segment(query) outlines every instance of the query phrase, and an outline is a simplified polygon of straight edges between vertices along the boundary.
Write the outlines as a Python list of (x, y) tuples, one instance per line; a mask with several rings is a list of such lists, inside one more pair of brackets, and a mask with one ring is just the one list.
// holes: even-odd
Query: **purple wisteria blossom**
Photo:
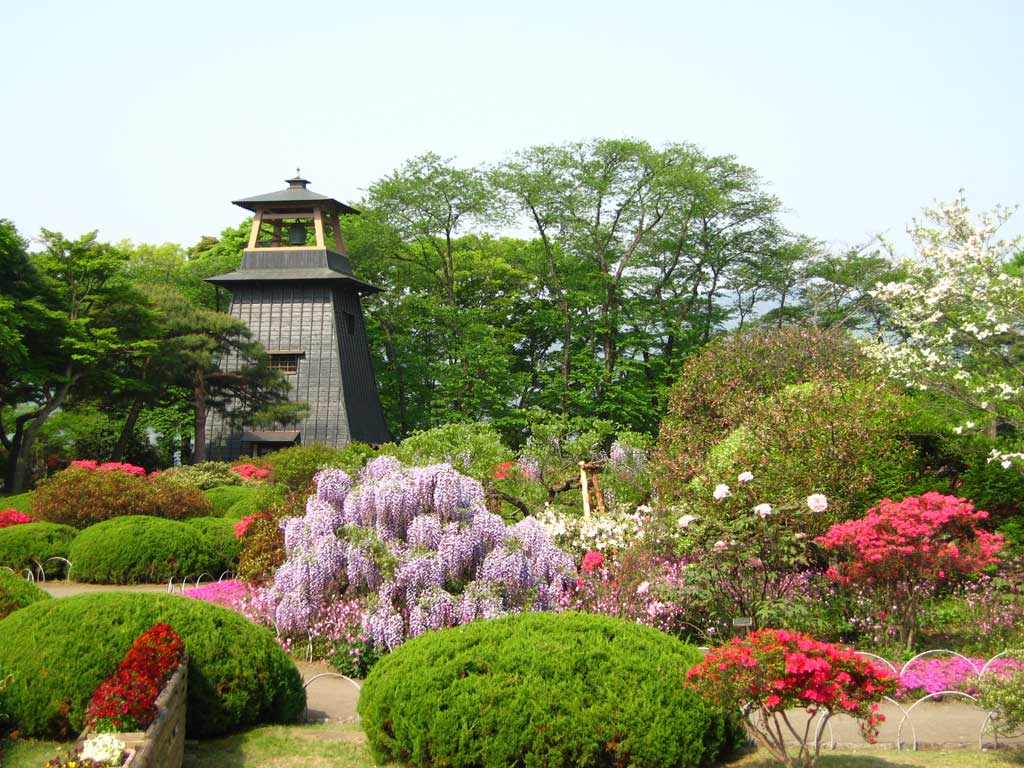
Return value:
[(316, 477), (317, 493), (308, 501), (305, 515), (283, 521), (286, 557), (266, 593), (278, 632), (295, 634), (312, 628), (331, 601), (365, 599), (370, 607), (362, 622), (366, 638), (380, 650), (392, 649), (408, 637), (481, 618), (491, 618), (511, 611), (555, 609), (575, 574), (573, 558), (556, 547), (542, 526), (530, 517), (509, 527), (499, 516), (485, 510), (483, 486), (444, 463), (425, 467), (403, 467), (394, 457), (381, 456), (367, 464), (355, 485), (341, 470), (325, 470)]

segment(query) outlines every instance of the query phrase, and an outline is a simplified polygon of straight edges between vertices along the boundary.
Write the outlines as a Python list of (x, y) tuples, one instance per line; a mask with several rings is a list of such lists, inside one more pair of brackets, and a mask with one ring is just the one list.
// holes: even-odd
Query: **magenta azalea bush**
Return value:
[[(986, 665), (987, 659), (955, 656), (946, 657), (938, 656), (931, 656), (915, 660), (902, 670), (900, 676), (901, 689), (906, 697), (911, 698), (948, 691), (962, 692), (971, 695), (977, 695), (979, 691), (979, 673)], [(999, 658), (988, 664), (985, 674), (1003, 678), (1024, 669), (1024, 663), (1012, 658)]]

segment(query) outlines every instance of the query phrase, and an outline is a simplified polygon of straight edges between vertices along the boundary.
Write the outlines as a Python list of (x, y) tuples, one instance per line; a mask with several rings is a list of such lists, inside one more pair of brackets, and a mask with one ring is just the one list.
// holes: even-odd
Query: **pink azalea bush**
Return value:
[(828, 577), (845, 586), (851, 586), (877, 597), (882, 610), (887, 611), (903, 645), (911, 649), (919, 625), (922, 603), (943, 585), (959, 577), (975, 573), (996, 562), (1005, 542), (1002, 536), (985, 531), (977, 525), (989, 516), (965, 500), (931, 491), (918, 497), (908, 497), (899, 503), (885, 499), (860, 519), (834, 525), (826, 534), (815, 541), (843, 559), (828, 569)]
[[(878, 702), (897, 691), (896, 677), (846, 647), (820, 642), (805, 634), (775, 629), (763, 629), (711, 650), (702, 662), (687, 672), (685, 685), (722, 706), (741, 706), (745, 724), (752, 735), (774, 758), (790, 768), (810, 768), (817, 763), (821, 743), (813, 744), (811, 719), (819, 712), (849, 715), (857, 720), (865, 737), (873, 743), (884, 716), (878, 712)], [(794, 708), (804, 709), (810, 717), (803, 726), (798, 726), (786, 712)], [(788, 751), (786, 741), (792, 739), (800, 748), (795, 756)]]
[(251, 463), (244, 463), (231, 466), (230, 470), (247, 480), (254, 481), (259, 481), (266, 480), (270, 475), (270, 469), (257, 466)]
[(115, 471), (143, 477), (147, 475), (146, 470), (142, 467), (130, 464), (117, 462), (107, 462), (101, 464), (94, 460), (76, 460), (71, 462), (70, 466), (91, 471), (102, 471), (106, 472)]
[[(985, 666), (988, 659), (955, 656), (947, 657), (933, 656), (916, 660), (905, 668), (900, 675), (900, 686), (905, 695), (910, 698), (947, 691), (957, 691), (977, 696), (979, 690), (979, 673)], [(992, 675), (1002, 678), (1024, 669), (1024, 663), (1012, 658), (999, 658), (988, 665), (985, 675)]]
[(0, 529), (6, 528), (15, 525), (35, 522), (34, 518), (30, 516), (13, 509), (7, 509), (0, 512)]

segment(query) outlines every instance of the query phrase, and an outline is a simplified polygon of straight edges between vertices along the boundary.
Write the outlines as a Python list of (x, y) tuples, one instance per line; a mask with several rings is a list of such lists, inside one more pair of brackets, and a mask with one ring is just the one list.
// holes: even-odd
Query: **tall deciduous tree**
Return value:
[(144, 353), (152, 342), (138, 331), (146, 312), (144, 298), (132, 288), (124, 276), (125, 254), (108, 244), (98, 242), (94, 231), (74, 240), (44, 229), (42, 233), (43, 252), (25, 258), (24, 249), (14, 248), (4, 254), (5, 261), (23, 274), (27, 286), (34, 283), (35, 296), (30, 300), (31, 311), (22, 315), (23, 324), (18, 331), (25, 339), (48, 331), (47, 343), (36, 345), (28, 364), (5, 371), (3, 403), (28, 403), (15, 419), (13, 437), (3, 436), (9, 451), (6, 487), (16, 493), (25, 486), (32, 445), (38, 431), (53, 413), (65, 403), (74, 388), (106, 386), (117, 380), (118, 361)]

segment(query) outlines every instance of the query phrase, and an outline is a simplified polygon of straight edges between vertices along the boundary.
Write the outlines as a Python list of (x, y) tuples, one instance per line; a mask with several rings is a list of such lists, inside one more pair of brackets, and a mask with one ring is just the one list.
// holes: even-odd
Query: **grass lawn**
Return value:
[[(375, 768), (361, 731), (357, 726), (264, 726), (227, 737), (186, 744), (185, 768)], [(1010, 768), (1024, 765), (1024, 750), (1001, 750), (997, 752), (981, 752), (975, 749), (903, 751), (879, 749), (866, 749), (857, 751), (823, 751), (819, 768)], [(67, 746), (54, 742), (15, 742), (0, 748), (0, 764), (5, 768), (38, 768)], [(727, 764), (727, 768), (777, 768), (778, 764), (761, 751), (749, 753)]]

